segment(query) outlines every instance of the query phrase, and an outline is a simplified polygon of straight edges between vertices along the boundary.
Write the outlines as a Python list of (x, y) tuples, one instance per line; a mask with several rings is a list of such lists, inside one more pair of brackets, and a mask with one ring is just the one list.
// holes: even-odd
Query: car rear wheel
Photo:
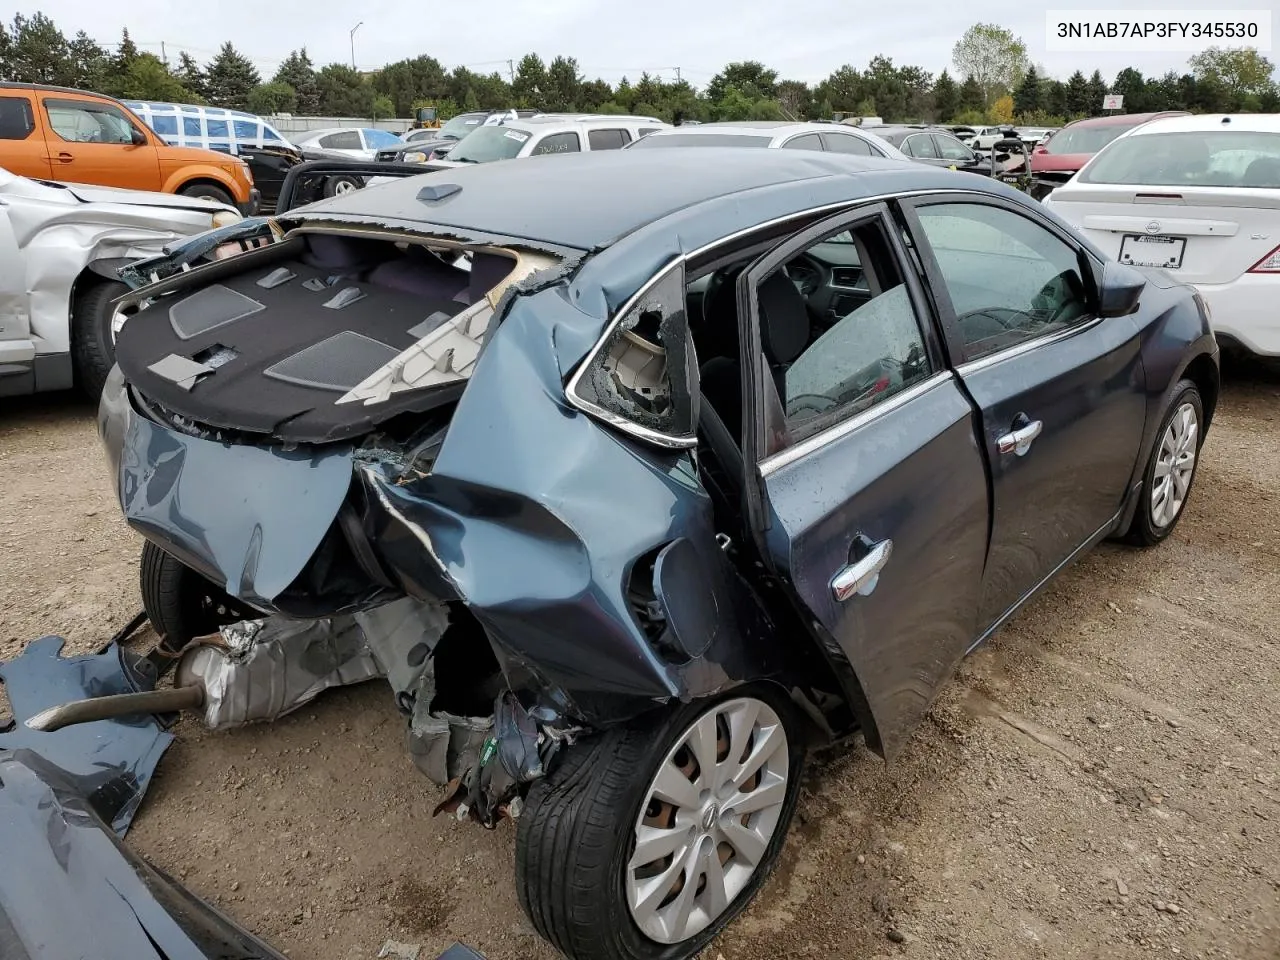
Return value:
[(199, 183), (184, 187), (178, 192), (182, 195), (194, 198), (209, 200), (231, 206), (235, 205), (232, 196), (224, 189), (212, 184)]
[(128, 291), (126, 284), (110, 281), (95, 282), (77, 291), (73, 302), (71, 318), (72, 353), (77, 386), (95, 403), (100, 396), (107, 377), (115, 361), (114, 345), (117, 323), (117, 312), (111, 302)]
[(1145, 473), (1138, 507), (1127, 535), (1129, 541), (1141, 546), (1152, 546), (1162, 541), (1172, 532), (1183, 513), (1196, 473), (1204, 430), (1203, 404), (1197, 387), (1189, 380), (1182, 380), (1175, 389), (1172, 401), (1161, 424)]
[(771, 871), (782, 848), (797, 799), (803, 752), (796, 712), (774, 688), (763, 686), (677, 707), (656, 720), (619, 729), (572, 745), (548, 776), (532, 786), (518, 832), (517, 887), (521, 903), (536, 929), (572, 960), (679, 960), (693, 955), (748, 904)]
[(227, 593), (147, 540), (143, 546), (140, 567), (140, 586), (144, 608), (153, 627), (172, 649), (181, 647), (192, 638), (211, 634), (223, 625), (258, 616), (253, 610), (231, 597)]

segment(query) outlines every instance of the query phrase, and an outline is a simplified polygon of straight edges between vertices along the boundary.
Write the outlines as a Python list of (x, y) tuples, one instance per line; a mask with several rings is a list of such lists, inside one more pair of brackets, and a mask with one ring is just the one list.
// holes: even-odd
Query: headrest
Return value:
[(810, 340), (810, 322), (805, 300), (790, 279), (782, 272), (774, 272), (759, 286), (758, 297), (762, 346), (766, 357), (772, 364), (790, 364), (804, 351)]

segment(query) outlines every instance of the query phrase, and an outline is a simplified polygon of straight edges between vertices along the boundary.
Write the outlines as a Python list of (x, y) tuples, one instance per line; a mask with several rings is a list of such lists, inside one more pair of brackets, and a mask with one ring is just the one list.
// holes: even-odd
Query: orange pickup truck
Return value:
[(58, 87), (0, 82), (0, 166), (12, 173), (31, 178), (180, 194), (234, 205), (246, 216), (256, 213), (260, 198), (247, 164), (240, 158), (209, 150), (170, 146), (119, 101), (102, 95)]

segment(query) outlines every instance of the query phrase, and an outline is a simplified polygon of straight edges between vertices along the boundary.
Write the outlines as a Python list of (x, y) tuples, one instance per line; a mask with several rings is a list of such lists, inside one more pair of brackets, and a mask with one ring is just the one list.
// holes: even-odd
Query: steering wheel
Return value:
[(796, 257), (783, 266), (783, 274), (796, 286), (799, 293), (806, 298), (816, 292), (821, 285), (823, 278), (823, 271), (817, 264), (805, 257)]

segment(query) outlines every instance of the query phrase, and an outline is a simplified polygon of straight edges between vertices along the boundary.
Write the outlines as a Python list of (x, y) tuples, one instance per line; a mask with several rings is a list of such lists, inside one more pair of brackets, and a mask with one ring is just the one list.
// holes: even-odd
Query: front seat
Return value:
[[(702, 394), (724, 421), (725, 426), (740, 443), (741, 433), (741, 356), (738, 346), (738, 329), (735, 272), (720, 283), (708, 299), (704, 311), (704, 319), (716, 354), (701, 367)], [(786, 275), (779, 271), (768, 276), (757, 291), (762, 350), (774, 376), (779, 395), (785, 405), (785, 370), (807, 347), (811, 334), (811, 325), (805, 299)]]

